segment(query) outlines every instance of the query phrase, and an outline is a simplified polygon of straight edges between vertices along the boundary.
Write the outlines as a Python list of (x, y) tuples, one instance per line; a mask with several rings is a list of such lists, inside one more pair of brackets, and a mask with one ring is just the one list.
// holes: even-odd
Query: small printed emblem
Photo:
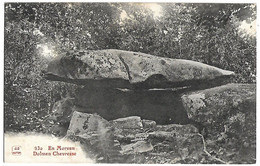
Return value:
[(21, 155), (22, 151), (21, 153), (21, 146), (12, 146), (12, 155), (16, 155), (17, 156)]

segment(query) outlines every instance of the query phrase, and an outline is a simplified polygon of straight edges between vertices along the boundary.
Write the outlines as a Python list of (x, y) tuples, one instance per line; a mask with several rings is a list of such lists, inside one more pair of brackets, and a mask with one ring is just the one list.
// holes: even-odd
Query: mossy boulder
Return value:
[(221, 157), (222, 159), (231, 163), (255, 163), (256, 145), (256, 84), (229, 84), (221, 86), (199, 91), (188, 93), (181, 97), (189, 118), (200, 123), (206, 127), (207, 131), (207, 137), (208, 147), (213, 151), (211, 152)]

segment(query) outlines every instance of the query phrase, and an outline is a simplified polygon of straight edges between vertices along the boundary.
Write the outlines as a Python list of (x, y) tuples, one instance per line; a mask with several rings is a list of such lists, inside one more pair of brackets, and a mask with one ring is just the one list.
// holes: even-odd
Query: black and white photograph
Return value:
[(3, 86), (3, 147), (4, 163), (56, 163), (129, 164), (257, 164), (256, 147), (256, 64), (257, 48), (256, 43), (257, 14), (257, 3), (171, 2), (30, 2), (12, 2), (3, 2), (4, 7), (3, 50), (4, 57)]

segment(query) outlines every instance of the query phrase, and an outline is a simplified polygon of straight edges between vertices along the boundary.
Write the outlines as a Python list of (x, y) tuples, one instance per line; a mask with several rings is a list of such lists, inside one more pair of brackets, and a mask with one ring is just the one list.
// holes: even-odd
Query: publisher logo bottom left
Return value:
[(12, 146), (12, 153), (11, 151), (12, 155), (14, 155), (18, 156), (22, 154), (21, 150), (21, 146)]

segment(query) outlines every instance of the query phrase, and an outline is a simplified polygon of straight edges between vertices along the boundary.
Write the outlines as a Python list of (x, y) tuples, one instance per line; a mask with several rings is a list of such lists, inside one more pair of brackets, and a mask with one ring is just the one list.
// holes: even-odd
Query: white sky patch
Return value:
[(240, 23), (239, 29), (245, 32), (249, 35), (252, 36), (256, 36), (256, 20), (255, 20), (250, 23), (247, 23), (244, 19), (244, 21)]
[(68, 8), (72, 8), (72, 4), (68, 3)]
[(48, 44), (38, 44), (37, 47), (39, 51), (40, 55), (46, 58), (52, 58), (57, 56), (57, 55), (54, 50), (54, 46), (52, 46)]
[(148, 7), (151, 11), (152, 9), (152, 11), (154, 15), (154, 17), (161, 17), (162, 15), (162, 7), (159, 5), (155, 3), (145, 3), (143, 4), (147, 9)]
[[(162, 8), (159, 4), (155, 3), (137, 3), (134, 5), (140, 5), (145, 8), (149, 9), (153, 12), (153, 16), (156, 18), (161, 17), (163, 15)], [(129, 16), (126, 12), (127, 11), (123, 10), (120, 15), (121, 20), (130, 19), (132, 18), (130, 17)]]
[(123, 10), (120, 15), (120, 18), (123, 20), (131, 18), (127, 15), (127, 14), (125, 10)]

